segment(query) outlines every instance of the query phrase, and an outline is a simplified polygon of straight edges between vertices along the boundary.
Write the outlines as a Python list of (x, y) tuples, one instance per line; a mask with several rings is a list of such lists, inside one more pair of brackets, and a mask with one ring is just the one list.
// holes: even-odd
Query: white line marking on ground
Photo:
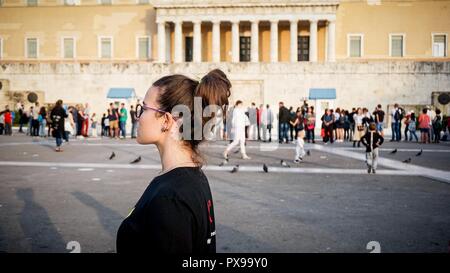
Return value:
[[(396, 160), (389, 159), (381, 157), (378, 160), (378, 165), (384, 166), (397, 169), (392, 172), (403, 171), (416, 176), (421, 176), (430, 178), (438, 180), (443, 182), (450, 183), (450, 172), (410, 164), (403, 163)], [(364, 161), (366, 160), (365, 155), (361, 153), (349, 151), (328, 146), (324, 146), (315, 144), (313, 149), (318, 150), (337, 155)]]
[[(62, 168), (79, 168), (78, 170), (83, 169), (81, 168), (92, 170), (96, 168), (105, 168), (109, 169), (113, 168), (120, 169), (140, 169), (161, 170), (161, 164), (146, 164), (136, 165), (114, 164), (90, 163), (72, 163), (50, 162), (30, 162), (8, 161), (0, 161), (0, 166), (34, 167), (43, 167), (56, 166)], [(274, 167), (268, 166), (269, 173), (294, 173), (317, 174), (367, 174), (367, 169), (350, 169), (328, 168), (298, 168)], [(396, 175), (407, 176), (416, 175), (405, 171), (393, 170), (379, 170), (376, 174), (385, 175)], [(204, 170), (211, 171), (224, 171), (228, 172), (232, 170), (233, 165), (227, 166), (208, 165), (203, 167)], [(262, 165), (260, 166), (244, 166), (240, 165), (239, 172), (258, 172), (263, 173)]]
[[(259, 149), (262, 151), (274, 151), (278, 149), (283, 150), (294, 150), (295, 144), (262, 143), (256, 144), (252, 143), (246, 145), (246, 149)], [(63, 146), (102, 146), (113, 147), (117, 146), (138, 147), (142, 147), (142, 144), (134, 143), (121, 143), (117, 142), (109, 143), (91, 143), (85, 142), (78, 140), (72, 140), (68, 144), (64, 143)], [(47, 145), (54, 146), (56, 142), (52, 141), (37, 141), (35, 142), (20, 142), (0, 143), (0, 147), (3, 146), (10, 146), (33, 145)], [(222, 144), (213, 144), (205, 143), (199, 147), (206, 149), (210, 148), (217, 149), (225, 149), (228, 143), (223, 142)], [(440, 153), (450, 153), (450, 149), (423, 149), (422, 148), (423, 152)], [(397, 152), (419, 152), (421, 149), (419, 148), (397, 148)], [(357, 149), (351, 147), (331, 146), (327, 147), (333, 147), (333, 149), (344, 150), (350, 150), (357, 151)], [(319, 144), (311, 144), (305, 143), (305, 149), (309, 148), (314, 149), (313, 146)], [(394, 147), (392, 148), (380, 148), (380, 151), (392, 151)], [(156, 147), (152, 145), (147, 145), (148, 148), (156, 150)], [(357, 148), (362, 151), (364, 148)]]
[(78, 171), (82, 171), (83, 172), (88, 171), (92, 171), (95, 169), (91, 168), (79, 168)]

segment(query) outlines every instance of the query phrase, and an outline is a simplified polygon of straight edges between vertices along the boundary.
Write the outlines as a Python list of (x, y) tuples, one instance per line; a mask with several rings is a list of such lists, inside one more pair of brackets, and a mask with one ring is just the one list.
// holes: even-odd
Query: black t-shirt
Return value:
[[(383, 122), (385, 114), (384, 111), (380, 110), (378, 110), (373, 113), (375, 114), (373, 115), (378, 116), (378, 122)], [(375, 116), (375, 121), (377, 121), (376, 118)]]
[(203, 254), (216, 252), (215, 225), (214, 210), (211, 192), (207, 178), (199, 167), (179, 167), (154, 178), (141, 197), (130, 214), (121, 224), (118, 231), (116, 244), (117, 252), (147, 252), (170, 253), (190, 253)]
[(110, 121), (114, 121), (118, 119), (117, 114), (118, 116), (118, 112), (116, 108), (115, 108), (111, 110), (111, 114), (109, 115), (108, 116), (108, 117)]

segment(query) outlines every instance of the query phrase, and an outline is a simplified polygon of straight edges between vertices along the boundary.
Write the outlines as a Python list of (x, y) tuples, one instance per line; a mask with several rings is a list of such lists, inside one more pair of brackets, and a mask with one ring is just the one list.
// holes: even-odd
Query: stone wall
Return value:
[[(45, 103), (52, 103), (61, 98), (68, 103), (89, 103), (98, 116), (106, 109), (108, 101), (106, 96), (110, 87), (134, 87), (138, 96), (143, 97), (153, 82), (162, 76), (175, 73), (181, 73), (199, 79), (211, 69), (220, 68), (228, 75), (235, 87), (232, 91), (232, 100), (241, 99), (248, 105), (253, 101), (257, 104), (269, 104), (276, 110), (279, 101), (284, 101), (287, 106), (300, 106), (304, 97), (309, 97), (309, 88), (336, 88), (337, 98), (329, 105), (334, 108), (339, 107), (347, 109), (357, 106), (368, 107), (370, 111), (380, 102), (387, 111), (387, 106), (396, 103), (403, 105), (430, 105), (432, 101), (432, 92), (450, 92), (450, 62), (383, 61), (341, 62), (332, 63), (241, 63), (237, 64), (227, 63), (216, 64), (204, 63), (161, 64), (145, 62), (124, 62), (120, 63), (104, 62), (71, 63), (53, 62), (28, 63), (22, 62), (0, 63), (0, 79), (9, 80), (9, 90), (31, 91), (36, 90), (45, 92)], [(0, 105), (5, 104), (5, 97), (0, 95)]]

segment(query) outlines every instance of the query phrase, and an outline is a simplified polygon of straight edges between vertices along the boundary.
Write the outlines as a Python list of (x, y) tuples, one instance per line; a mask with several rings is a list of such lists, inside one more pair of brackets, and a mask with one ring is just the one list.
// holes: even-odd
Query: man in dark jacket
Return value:
[(279, 121), (279, 143), (281, 143), (285, 140), (287, 144), (288, 140), (288, 132), (289, 128), (290, 116), (289, 110), (285, 107), (283, 102), (279, 102), (279, 116), (278, 114)]
[(68, 117), (67, 113), (66, 112), (62, 106), (63, 103), (62, 100), (58, 100), (55, 105), (55, 106), (52, 110), (50, 115), (52, 122), (52, 133), (53, 135), (56, 139), (56, 143), (57, 147), (56, 147), (55, 151), (60, 152), (62, 151), (60, 147), (62, 143), (62, 139), (64, 135), (65, 131), (64, 126), (64, 119)]
[(380, 133), (376, 131), (376, 124), (374, 123), (370, 123), (369, 127), (369, 131), (361, 138), (361, 142), (366, 146), (366, 160), (368, 168), (368, 173), (376, 173), (377, 163), (379, 151), (378, 152), (378, 147), (380, 147), (384, 141), (384, 139), (380, 134)]

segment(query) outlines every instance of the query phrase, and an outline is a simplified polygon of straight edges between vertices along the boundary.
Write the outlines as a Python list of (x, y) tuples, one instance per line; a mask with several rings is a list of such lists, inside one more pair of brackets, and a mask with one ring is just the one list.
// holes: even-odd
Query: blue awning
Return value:
[(336, 99), (336, 89), (332, 88), (310, 88), (309, 93), (309, 99)]
[(134, 88), (110, 88), (107, 95), (107, 98), (112, 99), (128, 99), (136, 97)]

